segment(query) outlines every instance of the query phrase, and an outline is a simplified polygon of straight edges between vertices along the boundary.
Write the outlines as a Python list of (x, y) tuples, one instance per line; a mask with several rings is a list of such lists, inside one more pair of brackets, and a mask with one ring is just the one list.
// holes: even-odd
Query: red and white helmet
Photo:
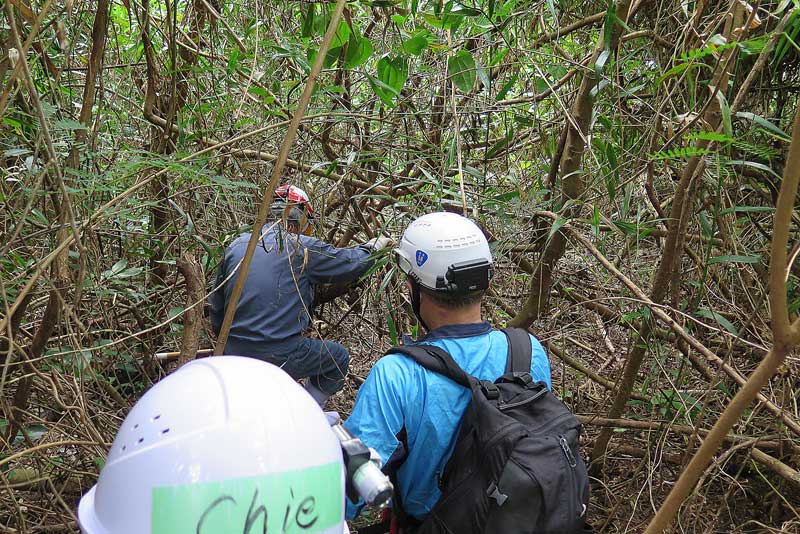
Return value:
[(303, 189), (293, 185), (286, 184), (279, 187), (275, 192), (275, 201), (290, 204), (300, 204), (305, 208), (307, 216), (310, 220), (316, 217), (308, 195)]

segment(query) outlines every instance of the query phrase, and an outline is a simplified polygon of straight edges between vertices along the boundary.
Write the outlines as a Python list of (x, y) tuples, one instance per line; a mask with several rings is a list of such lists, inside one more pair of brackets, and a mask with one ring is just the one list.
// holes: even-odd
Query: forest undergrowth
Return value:
[[(77, 500), (95, 483), (119, 424), (144, 390), (215, 343), (204, 310), (224, 247), (252, 225), (280, 156), (280, 147), (318, 56), (322, 68), (279, 179), (308, 190), (318, 214), (314, 235), (338, 246), (351, 246), (382, 234), (398, 238), (411, 219), (428, 211), (453, 210), (476, 219), (491, 243), (496, 273), (482, 312), (495, 325), (528, 327), (549, 352), (554, 390), (585, 424), (581, 452), (592, 461), (591, 521), (599, 532), (643, 532), (674, 488), (679, 510), (669, 512), (673, 532), (800, 532), (800, 408), (798, 402), (800, 281), (797, 179), (800, 174), (800, 134), (794, 126), (800, 88), (800, 6), (795, 2), (623, 0), (588, 2), (541, 0), (380, 0), (347, 2), (326, 51), (319, 53), (335, 2), (224, 2), (220, 0), (5, 0), (0, 25), (0, 441), (0, 532), (75, 532)], [(404, 335), (418, 335), (402, 279), (387, 254), (354, 290), (319, 309), (313, 332), (348, 346), (352, 359), (346, 387), (331, 404), (346, 417), (372, 364)]]

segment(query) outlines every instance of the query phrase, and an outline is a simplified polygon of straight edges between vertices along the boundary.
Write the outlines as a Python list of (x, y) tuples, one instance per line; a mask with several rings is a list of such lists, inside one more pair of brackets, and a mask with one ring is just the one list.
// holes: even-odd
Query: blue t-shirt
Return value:
[[(313, 288), (315, 284), (353, 281), (366, 272), (373, 263), (368, 259), (373, 250), (372, 246), (362, 245), (350, 248), (337, 248), (313, 237), (290, 233), (276, 225), (263, 236), (256, 248), (231, 327), (228, 345), (234, 346), (239, 353), (251, 347), (256, 350), (260, 345), (282, 341), (295, 336), (306, 330), (310, 323), (310, 314), (313, 304)], [(247, 233), (237, 238), (227, 249), (220, 267), (215, 287), (219, 286), (239, 264), (244, 256), (251, 235)], [(211, 325), (218, 332), (224, 317), (225, 309), (238, 276), (238, 272), (209, 296)]]
[[(471, 398), (470, 391), (445, 377), (424, 368), (408, 357), (397, 353), (381, 358), (373, 367), (359, 391), (353, 411), (345, 426), (368, 446), (376, 449), (387, 466), (407, 454), (397, 472), (398, 486), (394, 489), (400, 496), (406, 513), (418, 519), (424, 519), (440, 497), (439, 481), (456, 442), (460, 421)], [(465, 372), (479, 379), (494, 381), (505, 372), (508, 350), (507, 337), (500, 331), (494, 330), (488, 322), (445, 326), (431, 331), (420, 343), (436, 345), (447, 351)], [(550, 364), (539, 341), (532, 336), (531, 374), (535, 381), (543, 381), (551, 388)], [(347, 516), (350, 520), (360, 512), (360, 506), (347, 501)]]

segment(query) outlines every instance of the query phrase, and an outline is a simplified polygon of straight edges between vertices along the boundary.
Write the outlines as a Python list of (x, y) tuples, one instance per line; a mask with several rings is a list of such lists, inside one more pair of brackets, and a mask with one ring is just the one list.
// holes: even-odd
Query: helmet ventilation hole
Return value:
[(135, 429), (133, 430), (138, 429), (139, 425), (138, 423), (136, 424), (135, 424), (133, 428)]
[(127, 447), (127, 445), (123, 445), (121, 449), (123, 452), (126, 451)]
[(162, 434), (167, 434), (170, 430), (170, 428), (166, 428), (161, 431)]
[(143, 437), (140, 437), (137, 442), (138, 443), (140, 444), (143, 443), (144, 439)]
[(155, 415), (152, 419), (153, 423), (154, 422), (159, 419), (160, 419), (161, 415), (162, 414), (159, 414)]

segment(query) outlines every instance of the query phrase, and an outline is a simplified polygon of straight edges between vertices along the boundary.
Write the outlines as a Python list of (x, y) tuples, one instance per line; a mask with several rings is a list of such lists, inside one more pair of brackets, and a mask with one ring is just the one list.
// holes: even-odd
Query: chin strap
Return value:
[(412, 308), (415, 315), (419, 323), (424, 327), (426, 331), (430, 331), (430, 329), (421, 316), (420, 309), (420, 288), (419, 284), (413, 277), (409, 277), (410, 284), (412, 289), (411, 294)]

